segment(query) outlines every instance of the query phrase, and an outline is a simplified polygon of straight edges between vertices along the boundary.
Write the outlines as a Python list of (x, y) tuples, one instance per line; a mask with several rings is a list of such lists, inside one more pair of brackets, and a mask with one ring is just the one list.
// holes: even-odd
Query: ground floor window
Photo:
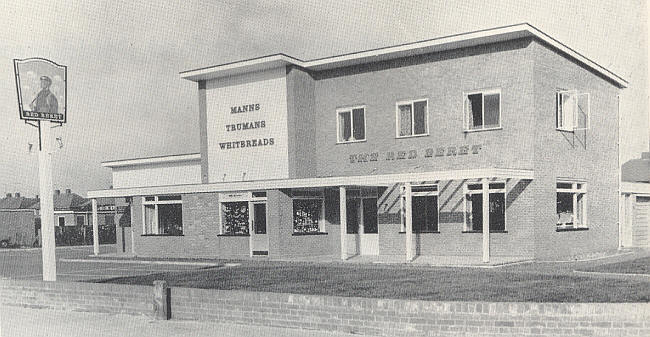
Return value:
[(360, 189), (348, 189), (346, 192), (346, 232), (349, 234), (374, 234), (378, 233), (377, 208), (377, 188), (362, 188)]
[[(468, 184), (466, 187), (465, 200), (466, 212), (465, 231), (483, 231), (483, 207), (482, 184), (478, 184)], [(505, 231), (505, 183), (499, 182), (493, 182), (488, 184), (488, 189), (489, 195), (488, 199), (489, 207), (489, 231)]]
[[(413, 232), (438, 232), (438, 185), (413, 185), (411, 188), (411, 210)], [(405, 231), (405, 219), (403, 219), (401, 231)]]
[(293, 199), (293, 232), (297, 234), (305, 234), (325, 232), (324, 219), (324, 193), (322, 189), (318, 190), (293, 190), (291, 194)]
[(586, 187), (584, 183), (565, 181), (559, 181), (556, 185), (556, 202), (557, 224), (558, 228), (574, 228), (587, 227), (585, 208), (586, 200)]
[(170, 196), (151, 196), (143, 198), (143, 211), (144, 223), (143, 234), (148, 235), (183, 235), (182, 210), (182, 203), (180, 194)]
[(236, 202), (221, 202), (221, 209), (222, 234), (227, 235), (249, 235), (249, 205), (248, 201), (238, 201)]

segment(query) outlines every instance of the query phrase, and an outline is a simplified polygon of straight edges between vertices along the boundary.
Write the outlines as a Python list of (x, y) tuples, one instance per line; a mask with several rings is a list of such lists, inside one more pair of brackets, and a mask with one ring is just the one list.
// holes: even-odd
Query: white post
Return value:
[(342, 186), (339, 188), (340, 208), (340, 225), (341, 235), (340, 239), (341, 249), (341, 259), (346, 261), (347, 257), (346, 237), (347, 235), (347, 214), (346, 187)]
[(94, 254), (95, 256), (99, 255), (99, 229), (98, 222), (97, 205), (97, 201), (94, 197), (91, 201), (92, 209), (92, 214), (93, 236), (93, 248)]
[(405, 200), (404, 204), (405, 208), (405, 227), (406, 249), (406, 261), (412, 261), (414, 257), (413, 242), (413, 233), (412, 214), (412, 210), (411, 183), (408, 182), (404, 184), (404, 196)]
[(56, 248), (54, 228), (53, 186), (52, 173), (52, 164), (51, 137), (50, 122), (43, 121), (39, 123), (39, 128), (41, 139), (41, 147), (39, 153), (39, 191), (41, 196), (40, 203), (41, 229), (42, 261), (43, 259), (43, 281), (56, 281)]
[(255, 215), (254, 214), (253, 203), (249, 201), (248, 203), (249, 223), (249, 256), (252, 257), (254, 256), (253, 251), (254, 246), (253, 241), (254, 231), (254, 227), (253, 223)]
[(483, 252), (482, 261), (485, 263), (489, 263), (490, 257), (490, 233), (489, 228), (490, 224), (489, 213), (489, 185), (485, 178), (482, 182), (482, 254)]

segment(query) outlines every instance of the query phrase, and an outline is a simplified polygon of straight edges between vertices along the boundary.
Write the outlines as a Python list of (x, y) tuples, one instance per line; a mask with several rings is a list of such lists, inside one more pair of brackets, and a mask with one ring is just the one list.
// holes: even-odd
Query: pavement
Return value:
[(356, 334), (297, 329), (253, 326), (196, 321), (171, 320), (165, 321), (153, 320), (149, 317), (118, 314), (79, 312), (4, 306), (0, 308), (0, 337), (86, 337), (90, 336), (97, 337), (119, 336), (126, 337), (132, 336), (163, 337), (192, 337), (196, 336), (207, 337), (215, 336), (224, 337), (253, 337), (273, 336), (296, 337), (344, 337), (361, 336)]

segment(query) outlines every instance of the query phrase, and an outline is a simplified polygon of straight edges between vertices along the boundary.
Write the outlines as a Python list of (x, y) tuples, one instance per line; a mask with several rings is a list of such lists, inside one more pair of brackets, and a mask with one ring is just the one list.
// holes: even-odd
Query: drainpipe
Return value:
[(623, 228), (625, 220), (622, 216), (621, 211), (625, 204), (621, 205), (625, 200), (622, 195), (622, 179), (621, 152), (621, 121), (622, 117), (620, 113), (620, 94), (617, 94), (617, 145), (618, 157), (617, 161), (618, 175), (618, 192), (617, 199), (619, 204), (618, 211), (618, 250), (621, 250), (623, 248), (622, 241)]

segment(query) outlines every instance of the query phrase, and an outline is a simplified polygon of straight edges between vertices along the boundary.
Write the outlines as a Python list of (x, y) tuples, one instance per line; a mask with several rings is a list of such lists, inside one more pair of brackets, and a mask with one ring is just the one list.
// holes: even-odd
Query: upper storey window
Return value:
[(342, 143), (362, 141), (366, 140), (365, 131), (365, 106), (358, 106), (360, 107), (342, 108), (337, 110), (337, 139), (338, 143)]
[(556, 93), (557, 108), (556, 112), (557, 122), (557, 130), (572, 132), (578, 130), (586, 130), (589, 128), (590, 102), (590, 97), (588, 93), (580, 93), (576, 90), (570, 90), (566, 91), (560, 91)]
[(422, 99), (423, 100), (403, 101), (397, 103), (396, 120), (397, 118), (397, 137), (406, 137), (426, 135), (428, 134), (428, 100)]
[(500, 89), (495, 89), (491, 90), (486, 90), (467, 93), (464, 96), (464, 109), (465, 131), (477, 131), (501, 128), (501, 108), (500, 99), (501, 93)]

